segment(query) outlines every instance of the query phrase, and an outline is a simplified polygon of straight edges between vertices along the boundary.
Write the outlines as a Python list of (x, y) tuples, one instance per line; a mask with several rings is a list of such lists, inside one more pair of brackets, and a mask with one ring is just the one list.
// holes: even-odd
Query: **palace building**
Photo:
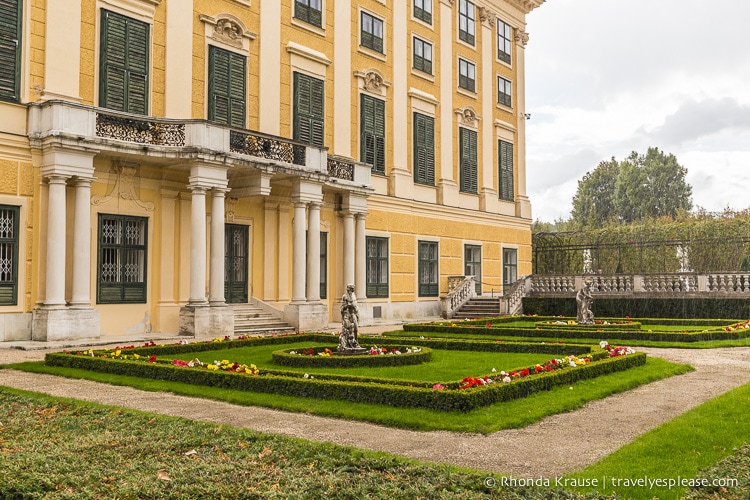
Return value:
[(363, 322), (438, 316), (451, 279), (474, 275), (477, 294), (500, 294), (521, 275), (531, 273), (531, 207), (526, 195), (524, 65), (526, 15), (545, 0), (53, 0), (0, 0), (0, 341), (94, 338), (106, 335), (157, 332), (216, 337), (236, 333), (238, 312), (252, 308), (300, 330), (315, 330), (339, 319), (338, 308), (347, 283), (354, 283)]

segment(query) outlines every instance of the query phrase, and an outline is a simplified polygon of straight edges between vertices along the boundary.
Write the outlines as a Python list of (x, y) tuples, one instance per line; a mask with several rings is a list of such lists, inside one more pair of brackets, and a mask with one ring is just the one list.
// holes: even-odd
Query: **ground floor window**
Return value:
[(438, 242), (431, 242), (419, 241), (419, 261), (418, 265), (419, 285), (419, 296), (438, 296), (439, 294)]
[(482, 294), (482, 267), (481, 246), (477, 245), (465, 245), (464, 262), (465, 260), (465, 276), (474, 276), (475, 280), (475, 288), (477, 296)]
[(369, 298), (386, 298), (389, 296), (388, 281), (388, 239), (380, 237), (367, 237), (366, 241), (367, 255), (366, 259), (367, 273), (366, 296)]
[(504, 292), (508, 290), (511, 285), (517, 281), (517, 249), (503, 249), (503, 284)]
[(5, 305), (17, 305), (18, 281), (18, 237), (19, 215), (19, 207), (13, 206), (0, 205), (0, 306)]
[(98, 228), (98, 258), (97, 303), (145, 303), (147, 294), (146, 285), (147, 239), (147, 218), (100, 214)]
[(328, 232), (321, 232), (320, 235), (320, 299), (327, 299), (327, 250)]

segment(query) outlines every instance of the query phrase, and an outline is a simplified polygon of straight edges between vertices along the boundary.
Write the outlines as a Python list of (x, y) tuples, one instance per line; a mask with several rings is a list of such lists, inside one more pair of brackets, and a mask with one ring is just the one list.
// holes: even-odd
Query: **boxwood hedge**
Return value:
[[(395, 349), (402, 353), (398, 355), (394, 354), (371, 355), (371, 354), (342, 356), (334, 354), (329, 356), (313, 355), (304, 355), (298, 354), (301, 349), (295, 349), (296, 354), (291, 354), (289, 349), (272, 352), (272, 360), (277, 364), (285, 366), (327, 368), (374, 367), (415, 365), (430, 361), (432, 357), (432, 350), (423, 346), (418, 352), (407, 352), (408, 347), (402, 345), (396, 346), (389, 344), (388, 349)], [(312, 346), (316, 353), (323, 352), (325, 348), (329, 348), (332, 346)]]

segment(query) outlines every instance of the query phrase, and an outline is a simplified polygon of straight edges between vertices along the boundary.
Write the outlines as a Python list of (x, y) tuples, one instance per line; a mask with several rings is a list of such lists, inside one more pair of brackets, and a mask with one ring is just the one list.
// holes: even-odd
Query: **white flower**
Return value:
[(569, 366), (574, 367), (576, 367), (577, 366), (575, 362), (573, 360), (569, 360)]
[(511, 382), (511, 378), (510, 377), (506, 375), (502, 380), (504, 383), (509, 383)]
[(496, 368), (493, 367), (491, 371), (493, 372), (491, 373), (495, 373), (497, 372)]
[(606, 341), (600, 341), (600, 343), (599, 344), (602, 349), (604, 349), (608, 346), (608, 342)]
[(501, 376), (505, 376), (508, 374), (504, 371), (501, 371), (500, 374)]
[(423, 340), (424, 340), (425, 337), (423, 336), (418, 337)]
[(303, 378), (307, 379), (311, 377), (310, 376), (308, 373), (305, 373), (303, 376)]

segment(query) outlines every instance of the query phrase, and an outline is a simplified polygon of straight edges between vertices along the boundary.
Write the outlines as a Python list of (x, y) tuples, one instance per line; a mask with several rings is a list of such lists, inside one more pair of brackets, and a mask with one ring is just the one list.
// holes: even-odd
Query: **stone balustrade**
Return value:
[(449, 276), (448, 281), (449, 293), (445, 296), (441, 297), (441, 313), (443, 318), (449, 319), (453, 317), (456, 313), (467, 301), (476, 296), (475, 276)]
[(632, 295), (639, 294), (662, 295), (703, 295), (707, 294), (750, 295), (750, 273), (714, 273), (700, 274), (692, 272), (678, 273), (591, 275), (531, 275), (528, 295), (538, 296), (545, 295), (573, 295), (582, 285), (584, 278), (588, 281), (592, 294), (607, 295)]

